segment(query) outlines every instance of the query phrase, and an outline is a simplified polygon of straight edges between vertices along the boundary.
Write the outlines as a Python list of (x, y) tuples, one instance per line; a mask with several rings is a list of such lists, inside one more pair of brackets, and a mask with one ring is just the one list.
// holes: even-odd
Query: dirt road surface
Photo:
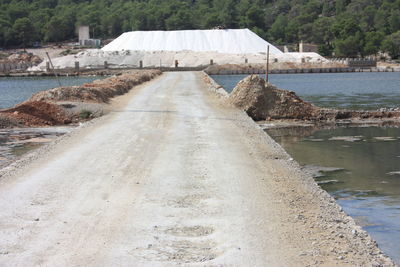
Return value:
[(0, 183), (0, 266), (221, 266), (377, 266), (391, 263), (375, 246), (373, 241), (344, 214), (326, 193), (317, 188), (310, 177), (305, 177), (295, 162), (248, 117), (243, 112), (224, 105), (214, 94), (208, 91), (200, 72), (166, 73), (152, 81), (136, 88), (126, 95), (115, 100), (113, 112), (82, 127), (41, 152), (35, 159), (22, 161), (4, 171)]

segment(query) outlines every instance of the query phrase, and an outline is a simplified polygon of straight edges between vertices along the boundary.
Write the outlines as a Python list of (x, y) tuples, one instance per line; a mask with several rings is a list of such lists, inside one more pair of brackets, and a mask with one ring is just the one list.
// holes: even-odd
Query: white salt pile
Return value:
[[(214, 64), (244, 64), (246, 60), (251, 64), (265, 64), (266, 60), (266, 54), (224, 54), (216, 52), (204, 52), (182, 51), (178, 52), (162, 51), (147, 52), (145, 51), (103, 51), (99, 49), (92, 49), (79, 53), (75, 55), (70, 55), (52, 59), (53, 64), (56, 69), (73, 68), (78, 61), (81, 68), (103, 68), (105, 60), (110, 68), (139, 67), (141, 60), (144, 67), (173, 67), (176, 59), (181, 67), (197, 67), (209, 65), (211, 59)], [(281, 55), (270, 55), (270, 62), (274, 62), (275, 57), (279, 63), (289, 62), (296, 63), (308, 62), (313, 63), (323, 63), (329, 61), (315, 53), (284, 53)], [(30, 71), (42, 71), (46, 69), (46, 62), (43, 62), (37, 66), (31, 68)]]
[[(70, 55), (53, 59), (53, 64), (56, 69), (73, 68), (78, 61), (81, 68), (103, 68), (106, 61), (110, 68), (139, 67), (141, 61), (143, 67), (174, 67), (177, 60), (180, 67), (192, 67), (209, 66), (211, 59), (214, 64), (244, 64), (247, 60), (249, 64), (266, 63), (266, 51), (268, 44), (270, 48), (270, 62), (287, 62), (300, 63), (304, 62), (317, 63), (329, 62), (317, 53), (284, 53), (248, 29), (238, 29), (236, 30), (203, 30), (169, 31), (129, 32), (125, 33), (101, 49), (91, 49), (74, 55)], [(30, 69), (30, 71), (42, 71), (46, 69), (46, 61)]]
[(270, 53), (274, 55), (279, 55), (284, 54), (280, 50), (261, 38), (256, 34), (248, 29), (228, 29), (220, 30), (192, 30), (170, 31), (134, 31), (124, 33), (101, 50), (106, 51), (122, 51), (126, 50), (143, 51), (180, 51), (211, 52), (209, 51), (231, 54), (248, 54), (266, 52), (268, 46), (270, 46)]

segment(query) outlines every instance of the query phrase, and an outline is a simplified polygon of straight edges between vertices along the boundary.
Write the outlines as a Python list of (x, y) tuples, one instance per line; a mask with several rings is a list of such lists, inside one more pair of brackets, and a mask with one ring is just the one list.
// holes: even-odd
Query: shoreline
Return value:
[[(265, 70), (262, 65), (253, 67), (257, 64), (242, 65), (213, 65), (197, 67), (161, 67), (125, 68), (110, 68), (88, 69), (82, 69), (78, 72), (73, 69), (56, 69), (57, 76), (52, 71), (28, 72), (28, 71), (4, 73), (0, 73), (0, 78), (21, 77), (71, 77), (80, 76), (84, 77), (89, 76), (101, 76), (120, 75), (126, 72), (132, 71), (149, 70), (157, 69), (161, 71), (204, 71), (209, 75), (240, 75), (265, 74)], [(400, 67), (381, 67), (365, 68), (343, 67), (332, 67), (326, 66), (309, 67), (293, 66), (295, 67), (281, 68), (271, 68), (269, 74), (309, 74), (332, 73), (368, 73), (372, 72), (376, 73), (385, 72), (400, 72)]]
[[(360, 119), (356, 120), (342, 120), (321, 122), (300, 120), (280, 120), (256, 121), (252, 119), (253, 121), (269, 138), (289, 159), (290, 164), (292, 168), (299, 172), (301, 177), (304, 178), (303, 182), (313, 194), (315, 201), (319, 199), (323, 202), (334, 203), (334, 206), (329, 206), (328, 211), (337, 210), (348, 219), (351, 223), (346, 223), (346, 226), (350, 228), (350, 233), (360, 233), (361, 230), (371, 241), (366, 242), (369, 244), (373, 243), (375, 248), (380, 251), (379, 253), (389, 260), (393, 266), (397, 266), (388, 255), (384, 254), (378, 246), (375, 240), (374, 241), (367, 231), (357, 224), (354, 218), (345, 213), (342, 208), (330, 194), (319, 186), (312, 176), (312, 173), (306, 172), (302, 166), (294, 160), (293, 160), (291, 156), (282, 146), (272, 139), (266, 131), (266, 129), (276, 129), (293, 127), (316, 128), (314, 127), (328, 128), (332, 127), (355, 126), (361, 127), (366, 125), (381, 126), (386, 124), (391, 125), (400, 126), (400, 120), (380, 119), (372, 119), (364, 120)], [(208, 85), (210, 91), (216, 95), (220, 99), (225, 102), (228, 100), (229, 94), (210, 76), (207, 73), (203, 72), (203, 78)], [(355, 234), (353, 238), (356, 238), (357, 234)], [(337, 228), (342, 228), (342, 225)], [(341, 220), (337, 220), (339, 223)]]

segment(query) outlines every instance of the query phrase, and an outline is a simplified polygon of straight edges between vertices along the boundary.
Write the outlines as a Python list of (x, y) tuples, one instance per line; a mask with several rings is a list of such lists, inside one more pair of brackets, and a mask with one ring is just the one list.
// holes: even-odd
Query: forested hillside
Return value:
[(30, 0), (0, 0), (0, 47), (30, 45), (33, 41), (58, 42), (76, 38), (76, 25), (90, 25), (91, 31), (95, 38), (107, 38), (116, 37), (123, 32), (134, 30), (170, 30), (193, 29), (208, 29), (218, 26), (229, 28), (249, 28), (267, 40), (275, 44), (297, 43), (301, 40), (319, 44), (321, 54), (330, 55), (333, 51), (338, 56), (372, 55), (381, 50), (388, 52), (394, 57), (400, 57), (400, 0), (127, 0)]

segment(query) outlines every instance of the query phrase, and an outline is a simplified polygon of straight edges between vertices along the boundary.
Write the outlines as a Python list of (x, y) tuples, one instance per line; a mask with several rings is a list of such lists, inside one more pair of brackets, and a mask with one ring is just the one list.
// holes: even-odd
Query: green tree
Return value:
[(74, 35), (74, 23), (73, 19), (68, 16), (62, 17), (55, 16), (50, 19), (50, 20), (45, 26), (45, 35), (44, 37), (45, 41), (58, 42), (72, 38)]
[(346, 37), (353, 36), (358, 32), (362, 31), (361, 30), (357, 22), (354, 18), (343, 18), (336, 21), (332, 24), (331, 30), (334, 37), (339, 38), (345, 39)]
[(10, 19), (10, 21), (14, 22), (18, 19), (21, 18), (25, 18), (28, 16), (29, 12), (29, 8), (27, 4), (23, 2), (12, 2), (14, 3), (10, 4), (7, 10), (7, 13)]
[(285, 34), (284, 41), (287, 42), (291, 43), (295, 43), (299, 42), (299, 30), (300, 26), (297, 20), (290, 20), (284, 28), (285, 30)]
[(0, 18), (0, 45), (1, 47), (5, 47), (7, 45), (7, 41), (10, 39), (11, 31), (11, 24), (8, 20), (4, 18)]
[(236, 14), (235, 1), (231, 0), (220, 0), (215, 2), (217, 10), (218, 10), (219, 18), (224, 27), (230, 28), (234, 28), (238, 25), (237, 22)]
[(389, 24), (388, 19), (390, 16), (390, 11), (385, 10), (383, 9), (379, 9), (376, 14), (374, 20), (375, 29), (378, 31), (379, 31), (383, 32), (387, 34), (390, 32), (390, 28)]
[(329, 44), (320, 44), (318, 47), (318, 53), (322, 55), (323, 56), (331, 56), (333, 51), (333, 46)]
[(192, 14), (187, 10), (181, 10), (171, 16), (166, 20), (166, 24), (167, 30), (185, 30), (192, 29), (193, 27), (191, 20)]
[(388, 19), (389, 27), (391, 32), (393, 33), (399, 30), (400, 30), (400, 9), (393, 9), (392, 11), (391, 9), (391, 14), (389, 18)]
[(380, 32), (367, 32), (365, 36), (365, 45), (363, 51), (364, 49), (364, 54), (369, 55), (376, 54), (379, 52), (382, 41), (384, 38), (384, 34)]
[(336, 14), (339, 14), (343, 13), (346, 9), (346, 0), (336, 0), (335, 4)]
[(335, 40), (333, 44), (335, 55), (335, 56), (344, 57), (357, 57), (363, 47), (362, 45), (363, 43), (363, 37), (361, 33), (362, 32), (357, 32), (355, 35), (342, 38), (338, 39)]
[(373, 6), (369, 6), (365, 8), (360, 19), (360, 27), (365, 31), (373, 31), (375, 28), (375, 24), (374, 22), (376, 14), (376, 8)]
[(15, 21), (15, 22), (12, 28), (13, 33), (17, 38), (18, 39), (20, 45), (21, 43), (25, 49), (26, 45), (33, 41), (34, 41), (35, 35), (35, 30), (31, 21), (27, 18), (20, 18)]
[(34, 10), (30, 13), (29, 17), (34, 27), (37, 34), (40, 39), (43, 39), (45, 34), (45, 27), (47, 23), (51, 18), (53, 14), (52, 10), (47, 8), (46, 8)]
[(270, 36), (277, 42), (280, 43), (284, 41), (285, 37), (286, 28), (288, 23), (287, 18), (283, 15), (279, 15), (275, 21), (272, 25), (269, 31)]
[(312, 41), (318, 44), (326, 44), (330, 43), (333, 38), (333, 34), (331, 29), (333, 21), (333, 18), (329, 17), (321, 17), (317, 19), (313, 22), (311, 34), (312, 32)]
[(392, 34), (386, 37), (382, 43), (382, 50), (388, 53), (393, 58), (399, 58), (400, 56), (400, 31), (397, 32)]
[(254, 5), (250, 7), (245, 14), (245, 24), (247, 28), (257, 27), (261, 29), (265, 27), (264, 20), (264, 14), (262, 10), (258, 7)]

